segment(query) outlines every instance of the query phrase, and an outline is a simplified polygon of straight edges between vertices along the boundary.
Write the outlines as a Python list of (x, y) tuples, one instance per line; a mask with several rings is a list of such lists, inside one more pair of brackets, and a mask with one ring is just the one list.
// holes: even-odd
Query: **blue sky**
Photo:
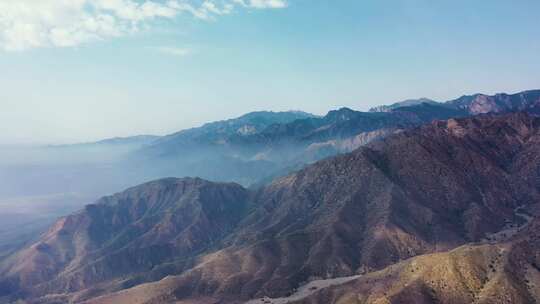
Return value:
[(0, 5), (0, 81), (2, 85), (0, 92), (0, 143), (65, 143), (139, 134), (163, 134), (198, 125), (204, 122), (234, 117), (253, 110), (303, 110), (319, 114), (343, 106), (366, 111), (371, 106), (412, 98), (423, 97), (445, 100), (472, 93), (514, 92), (540, 87), (540, 27), (537, 23), (540, 1), (507, 1), (353, 0), (220, 0), (210, 1), (188, 0), (157, 1), (115, 0), (72, 0), (67, 8), (64, 0), (43, 0), (39, 6), (32, 0), (4, 0)]

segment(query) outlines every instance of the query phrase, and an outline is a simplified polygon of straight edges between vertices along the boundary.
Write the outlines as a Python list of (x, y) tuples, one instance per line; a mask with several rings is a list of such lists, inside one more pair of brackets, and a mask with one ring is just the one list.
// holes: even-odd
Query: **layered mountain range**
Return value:
[[(369, 143), (344, 154), (316, 162), (264, 185), (247, 189), (236, 183), (216, 183), (197, 178), (170, 178), (153, 181), (101, 199), (78, 212), (59, 220), (35, 242), (0, 261), (0, 297), (4, 302), (25, 301), (32, 303), (240, 303), (261, 297), (260, 302), (273, 303), (270, 298), (285, 297), (287, 302), (320, 303), (531, 303), (539, 300), (540, 273), (537, 217), (540, 213), (540, 119), (535, 115), (540, 104), (540, 91), (530, 91), (514, 95), (498, 95), (487, 98), (477, 96), (442, 104), (414, 103), (385, 112), (361, 113), (346, 109), (333, 112), (324, 117), (310, 117), (283, 124), (272, 124), (262, 131), (240, 136), (226, 136), (211, 144), (229, 147), (242, 144), (249, 155), (252, 143), (273, 147), (299, 142), (305, 147), (330, 141), (343, 141), (367, 132), (390, 130)], [(287, 298), (309, 281), (351, 277), (350, 281), (316, 290), (303, 297)], [(142, 150), (161, 155), (159, 147), (169, 139), (146, 145)], [(487, 103), (493, 108), (484, 115)]]
[(196, 176), (217, 181), (234, 181), (246, 186), (259, 183), (282, 175), (324, 158), (351, 151), (374, 140), (439, 119), (463, 117), (485, 113), (504, 113), (518, 111), (537, 113), (540, 103), (540, 90), (532, 90), (510, 95), (506, 94), (497, 94), (492, 96), (476, 94), (441, 103), (427, 99), (409, 100), (365, 112), (356, 111), (346, 108), (330, 111), (327, 115), (320, 117), (301, 112), (255, 112), (235, 119), (212, 123), (193, 129), (179, 132), (156, 140), (131, 154), (128, 163), (136, 163), (145, 179), (162, 176)]
[[(106, 193), (110, 193), (150, 180), (170, 176), (195, 176), (214, 181), (237, 182), (245, 186), (262, 183), (286, 174), (323, 158), (349, 152), (374, 140), (439, 119), (457, 118), (484, 113), (501, 113), (517, 111), (537, 113), (540, 99), (540, 90), (532, 90), (509, 95), (505, 94), (488, 95), (478, 94), (440, 103), (428, 99), (410, 100), (364, 112), (344, 108), (332, 111), (321, 117), (298, 111), (286, 112), (253, 112), (234, 119), (210, 123), (197, 128), (182, 131), (165, 136), (139, 136), (124, 138), (115, 138), (92, 143), (56, 146), (12, 148), (1, 148), (0, 153), (0, 176), (6, 182), (0, 186), (0, 198), (15, 198), (77, 192), (82, 197), (93, 200)], [(22, 185), (32, 184), (31, 189)]]

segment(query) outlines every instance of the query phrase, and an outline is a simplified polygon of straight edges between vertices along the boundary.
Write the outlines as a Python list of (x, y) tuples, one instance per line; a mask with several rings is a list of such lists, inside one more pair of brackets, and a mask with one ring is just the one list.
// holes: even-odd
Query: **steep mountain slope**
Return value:
[[(198, 179), (174, 179), (170, 178), (148, 183), (102, 199), (95, 204), (89, 205), (82, 211), (59, 220), (34, 244), (5, 260), (0, 266), (2, 280), (0, 291), (7, 294), (15, 291), (29, 295), (81, 290), (97, 284), (109, 286), (103, 288), (114, 288), (115, 279), (127, 278), (131, 274), (142, 273), (150, 277), (154, 271), (160, 276), (172, 270), (167, 268), (169, 262), (171, 269), (189, 262), (189, 258), (207, 249), (232, 230), (247, 210), (247, 192), (241, 186), (234, 184), (216, 184)], [(117, 284), (124, 286), (135, 283), (122, 281)], [(184, 260), (174, 261), (179, 258)]]
[(540, 106), (540, 90), (530, 90), (514, 94), (508, 94), (502, 93), (491, 96), (483, 94), (477, 94), (469, 96), (463, 96), (457, 99), (446, 102), (447, 105), (452, 106), (456, 108), (465, 110), (474, 115), (488, 113), (502, 113), (516, 111), (526, 111), (532, 113), (538, 114)]
[[(390, 107), (392, 111), (365, 113), (345, 108), (333, 111), (322, 117), (300, 112), (253, 112), (234, 119), (206, 124), (202, 127), (181, 131), (164, 137), (142, 136), (110, 139), (94, 143), (32, 148), (0, 148), (0, 200), (5, 201), (33, 201), (37, 198), (53, 196), (78, 196), (68, 208), (55, 208), (54, 214), (69, 212), (95, 200), (104, 193), (110, 193), (150, 180), (171, 176), (196, 176), (215, 181), (234, 181), (246, 186), (255, 184), (259, 185), (321, 159), (348, 152), (377, 139), (438, 119), (467, 116), (488, 111), (499, 112), (521, 110), (538, 113), (538, 91), (527, 91), (518, 94), (489, 96), (478, 94), (441, 104), (422, 99), (403, 102)], [(10, 235), (24, 239), (24, 235), (10, 230)], [(495, 106), (487, 108), (481, 105), (484, 99)], [(0, 247), (6, 246), (8, 252), (13, 249), (9, 243), (0, 243)], [(32, 215), (27, 215), (26, 222), (37, 218)]]
[[(205, 176), (213, 180), (230, 181), (252, 181), (262, 170), (270, 168), (271, 163), (265, 161), (247, 162), (235, 158), (235, 153), (225, 153), (210, 146), (201, 147), (196, 141), (210, 138), (216, 140), (234, 134), (241, 136), (249, 135), (253, 131), (259, 131), (272, 124), (289, 122), (300, 118), (313, 117), (313, 115), (300, 112), (252, 112), (235, 119), (207, 124), (201, 127), (162, 137), (146, 135), (121, 138), (111, 138), (96, 142), (62, 145), (38, 146), (20, 146), (0, 147), (0, 213), (5, 217), (17, 218), (17, 223), (44, 223), (33, 227), (26, 225), (22, 228), (11, 225), (10, 221), (0, 220), (0, 256), (13, 251), (33, 239), (36, 229), (44, 229), (60, 216), (73, 212), (96, 200), (104, 194), (117, 192), (128, 187), (152, 180), (170, 176)], [(175, 156), (162, 162), (162, 156), (151, 154), (142, 155), (134, 151), (142, 150), (147, 151), (157, 142)], [(184, 147), (183, 151), (173, 149), (168, 144), (169, 140), (175, 140), (188, 137), (177, 145)]]
[[(409, 132), (402, 133), (344, 156), (320, 162), (297, 173), (277, 181), (260, 192), (257, 199), (261, 206), (246, 219), (235, 236), (232, 247), (205, 259), (203, 265), (177, 279), (178, 289), (204, 294), (206, 284), (217, 284), (214, 293), (235, 291), (247, 297), (257, 295), (282, 296), (310, 277), (344, 276), (385, 267), (405, 258), (425, 253), (446, 250), (471, 241), (480, 240), (487, 233), (502, 229), (505, 221), (514, 221), (514, 208), (538, 199), (537, 189), (533, 188), (526, 192), (518, 192), (514, 185), (523, 185), (523, 169), (538, 178), (537, 164), (516, 167), (530, 151), (538, 151), (539, 121), (522, 114), (498, 118), (482, 117), (471, 119), (440, 122)], [(243, 261), (239, 268), (230, 267), (231, 261)]]
[[(523, 113), (501, 116), (484, 116), (435, 122), (420, 128), (399, 133), (345, 155), (319, 162), (287, 177), (281, 178), (252, 195), (253, 208), (232, 233), (225, 236), (218, 250), (198, 256), (191, 265), (176, 269), (179, 274), (92, 300), (88, 303), (173, 303), (177, 301), (199, 301), (208, 300), (232, 302), (263, 296), (277, 297), (287, 295), (304, 282), (317, 278), (328, 278), (378, 271), (392, 273), (384, 268), (411, 257), (437, 252), (444, 252), (468, 243), (482, 241), (491, 234), (505, 229), (510, 224), (520, 224), (523, 220), (515, 211), (519, 207), (533, 208), (539, 200), (540, 181), (540, 119)], [(470, 257), (460, 258), (462, 250), (438, 254), (421, 262), (423, 269), (414, 271), (434, 273), (441, 269), (479, 265), (485, 261), (477, 261), (477, 256), (485, 256), (487, 262), (505, 243), (480, 246)], [(411, 270), (406, 262), (392, 266), (397, 276)], [(77, 294), (79, 300), (95, 295), (87, 292), (84, 296)], [(458, 282), (461, 278), (459, 273), (448, 279)], [(492, 281), (498, 287), (506, 286), (504, 282)], [(454, 299), (465, 299), (457, 290)], [(479, 273), (469, 280), (474, 283)]]
[[(142, 185), (89, 206), (79, 213), (60, 220), (39, 241), (4, 260), (0, 266), (0, 290), (8, 297), (40, 298), (45, 301), (80, 301), (152, 281), (158, 282), (126, 290), (121, 296), (147, 287), (154, 291), (146, 294), (162, 301), (207, 297), (237, 300), (266, 295), (279, 296), (288, 294), (302, 283), (311, 279), (353, 275), (382, 269), (404, 259), (423, 254), (445, 251), (470, 242), (475, 242), (505, 228), (505, 224), (520, 221), (515, 212), (517, 207), (530, 205), (539, 201), (540, 119), (524, 112), (498, 116), (483, 115), (467, 118), (439, 121), (411, 130), (390, 129), (393, 135), (347, 154), (319, 162), (251, 193), (236, 184), (216, 184), (197, 179), (168, 179)], [(397, 125), (404, 121), (419, 121), (436, 111), (432, 105), (422, 104), (397, 111), (368, 115), (345, 109), (331, 113), (326, 117), (295, 121), (289, 139), (307, 142), (332, 138), (346, 139), (358, 129), (376, 133), (377, 127), (390, 123)], [(266, 136), (264, 131), (252, 136), (273, 143), (281, 142)], [(332, 122), (320, 129), (321, 118)], [(442, 115), (456, 112), (438, 112)]]
[(309, 297), (294, 303), (303, 304), (342, 303), (500, 303), (536, 303), (540, 301), (540, 270), (539, 266), (540, 250), (540, 222), (537, 218), (519, 234), (508, 241), (496, 244), (476, 244), (463, 246), (449, 252), (419, 256), (377, 272), (371, 273), (342, 286), (326, 288)]

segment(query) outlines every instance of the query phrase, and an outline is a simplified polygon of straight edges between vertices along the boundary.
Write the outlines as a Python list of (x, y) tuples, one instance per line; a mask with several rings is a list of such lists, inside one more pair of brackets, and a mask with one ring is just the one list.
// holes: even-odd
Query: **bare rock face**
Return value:
[[(278, 297), (289, 294), (302, 283), (313, 279), (346, 276), (362, 273), (373, 280), (352, 282), (354, 289), (335, 289), (306, 300), (315, 303), (349, 303), (350, 297), (365, 295), (367, 303), (410, 303), (434, 303), (438, 300), (444, 303), (466, 302), (479, 295), (495, 299), (511, 293), (498, 293), (498, 286), (513, 288), (517, 303), (526, 303), (531, 295), (518, 290), (524, 287), (509, 274), (506, 281), (487, 279), (485, 267), (497, 256), (502, 270), (526, 260), (530, 265), (538, 265), (536, 249), (529, 239), (536, 236), (538, 225), (527, 226), (530, 233), (516, 241), (479, 245), (489, 235), (504, 229), (506, 225), (520, 221), (515, 212), (518, 207), (533, 210), (540, 198), (540, 118), (523, 113), (496, 116), (486, 115), (433, 122), (422, 127), (398, 133), (344, 155), (318, 162), (250, 193), (235, 184), (216, 184), (197, 179), (170, 179), (149, 183), (105, 199), (81, 212), (61, 220), (38, 242), (13, 256), (2, 264), (3, 282), (0, 288), (6, 294), (16, 286), (29, 298), (45, 303), (87, 300), (91, 303), (202, 303), (206, 301), (236, 302), (262, 296)], [(496, 287), (481, 287), (489, 281)], [(377, 291), (369, 298), (370, 287)], [(470, 247), (450, 251), (465, 244)], [(444, 284), (454, 286), (447, 291)]]
[(493, 113), (504, 113), (518, 111), (526, 111), (526, 112), (538, 114), (540, 109), (540, 90), (531, 90), (513, 94), (506, 94), (502, 93), (491, 96), (482, 94), (477, 94), (469, 96), (463, 96), (455, 100), (449, 101), (445, 104), (461, 109), (465, 110), (474, 115), (478, 114)]

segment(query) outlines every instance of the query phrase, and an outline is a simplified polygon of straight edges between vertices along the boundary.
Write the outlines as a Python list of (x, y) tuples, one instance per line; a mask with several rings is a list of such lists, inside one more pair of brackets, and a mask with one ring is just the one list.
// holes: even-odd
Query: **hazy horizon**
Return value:
[(438, 102), (444, 102), (456, 99), (463, 96), (477, 94), (493, 95), (502, 93), (505, 94), (513, 94), (529, 90), (537, 90), (537, 88), (526, 88), (516, 91), (495, 91), (487, 93), (485, 92), (477, 92), (459, 95), (442, 100), (431, 98), (427, 96), (414, 97), (391, 101), (373, 105), (366, 108), (358, 108), (347, 106), (339, 106), (318, 113), (310, 112), (298, 109), (269, 110), (267, 109), (257, 109), (247, 112), (240, 113), (234, 116), (218, 118), (210, 121), (205, 121), (184, 127), (176, 128), (169, 130), (164, 130), (160, 133), (127, 133), (123, 135), (118, 135), (112, 134), (108, 137), (92, 137), (85, 140), (81, 140), (75, 139), (71, 141), (61, 141), (57, 142), (51, 141), (47, 141), (41, 142), (37, 141), (31, 142), (24, 142), (0, 143), (0, 147), (10, 147), (14, 148), (23, 147), (34, 147), (38, 148), (40, 147), (85, 144), (90, 144), (105, 140), (129, 138), (139, 136), (156, 136), (158, 137), (170, 135), (177, 132), (193, 128), (197, 128), (209, 123), (234, 119), (246, 114), (256, 112), (295, 112), (299, 111), (319, 116), (324, 116), (329, 112), (344, 107), (359, 111), (367, 111), (375, 106), (388, 105), (399, 102), (409, 100), (413, 100), (425, 98)]
[(540, 59), (539, 0), (452, 0), (0, 0), (0, 200), (0, 304), (19, 303), (147, 304), (152, 303), (438, 303), (540, 303)]
[(537, 58), (540, 48), (540, 33), (535, 14), (540, 8), (538, 1), (511, 3), (506, 1), (434, 3), (426, 0), (385, 3), (376, 1), (236, 0), (204, 1), (83, 0), (73, 2), (18, 0), (0, 2), (0, 66), (4, 72), (0, 78), (3, 84), (0, 97), (6, 110), (0, 113), (0, 127), (7, 131), (0, 133), (0, 144), (67, 144), (143, 134), (162, 135), (259, 110), (280, 111), (299, 110), (321, 115), (332, 109), (347, 107), (364, 111), (373, 106), (422, 97), (443, 101), (475, 93), (511, 93), (540, 87), (540, 64)]

